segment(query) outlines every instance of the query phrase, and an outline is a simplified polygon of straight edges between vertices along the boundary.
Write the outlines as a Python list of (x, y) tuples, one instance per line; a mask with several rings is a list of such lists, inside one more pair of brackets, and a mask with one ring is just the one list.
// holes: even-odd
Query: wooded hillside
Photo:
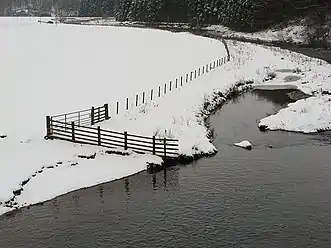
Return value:
[(75, 11), (81, 16), (115, 16), (117, 20), (122, 21), (165, 22), (180, 22), (189, 23), (194, 26), (199, 26), (203, 24), (221, 24), (229, 27), (235, 30), (248, 31), (260, 30), (283, 22), (297, 18), (311, 16), (310, 20), (314, 23), (324, 24), (327, 20), (327, 16), (331, 13), (331, 0), (0, 0), (0, 10), (8, 9), (12, 10), (20, 6), (29, 6), (35, 9), (38, 14), (45, 12), (49, 13), (52, 8), (58, 11)]

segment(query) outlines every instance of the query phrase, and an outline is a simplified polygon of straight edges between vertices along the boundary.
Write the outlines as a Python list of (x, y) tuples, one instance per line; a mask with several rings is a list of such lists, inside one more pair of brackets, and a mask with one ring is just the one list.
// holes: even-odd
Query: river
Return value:
[[(215, 134), (214, 143), (219, 152), (213, 157), (201, 159), (191, 164), (174, 166), (154, 174), (143, 172), (131, 177), (67, 194), (41, 205), (25, 209), (0, 217), (0, 247), (7, 248), (29, 247), (33, 248), (80, 247), (263, 247), (331, 247), (331, 173), (330, 158), (331, 134), (310, 135), (282, 132), (259, 132), (256, 122), (267, 114), (273, 113), (291, 101), (284, 92), (278, 91), (265, 92), (259, 91), (247, 93), (225, 105), (209, 119)], [(231, 145), (246, 138), (252, 142), (254, 148), (249, 151)]]

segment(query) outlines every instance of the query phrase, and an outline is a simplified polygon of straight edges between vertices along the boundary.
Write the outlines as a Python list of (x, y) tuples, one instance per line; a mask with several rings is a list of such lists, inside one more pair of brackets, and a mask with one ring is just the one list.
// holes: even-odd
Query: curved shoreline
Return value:
[(220, 32), (205, 29), (210, 25), (204, 25), (200, 27), (193, 27), (186, 23), (157, 23), (135, 22), (127, 22), (105, 23), (97, 23), (89, 24), (88, 21), (93, 21), (104, 20), (99, 18), (92, 18), (89, 20), (80, 21), (78, 20), (72, 20), (68, 19), (63, 21), (64, 24), (84, 25), (107, 26), (122, 27), (143, 28), (165, 30), (173, 32), (188, 32), (197, 35), (210, 38), (218, 39), (222, 38), (223, 39), (244, 42), (255, 44), (268, 46), (273, 47), (277, 47), (289, 50), (303, 54), (307, 56), (321, 59), (331, 63), (331, 47), (321, 47), (314, 45), (302, 43), (290, 42), (283, 40), (275, 40), (271, 41), (257, 38), (255, 39), (242, 36), (238, 36), (224, 35)]
[[(207, 101), (204, 103), (199, 101), (199, 105), (203, 106), (203, 110), (200, 114), (199, 119), (204, 121), (204, 124), (207, 129), (209, 129), (209, 133), (210, 137), (206, 136), (210, 140), (212, 137), (212, 132), (208, 126), (208, 119), (215, 111), (219, 110), (226, 101), (233, 99), (240, 94), (245, 91), (251, 89), (252, 81), (248, 81), (244, 82), (241, 81), (234, 85), (233, 88), (224, 88), (222, 92), (222, 90), (210, 93), (210, 97), (214, 97), (211, 101)], [(216, 151), (213, 153), (202, 153), (196, 154), (191, 157), (181, 157), (182, 163), (189, 163), (200, 158), (212, 155), (216, 153)], [(225, 42), (222, 37), (217, 38)], [(228, 56), (230, 55), (230, 52), (227, 48)], [(231, 81), (234, 83), (236, 81)]]

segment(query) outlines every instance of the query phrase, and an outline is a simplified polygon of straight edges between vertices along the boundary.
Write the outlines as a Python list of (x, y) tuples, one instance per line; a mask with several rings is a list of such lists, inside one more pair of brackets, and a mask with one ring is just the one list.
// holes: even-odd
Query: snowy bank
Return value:
[(265, 118), (261, 120), (258, 124), (260, 128), (272, 130), (282, 130), (309, 133), (331, 130), (331, 96), (321, 96), (311, 97), (307, 99), (300, 100), (294, 103), (289, 104), (287, 108), (281, 110), (276, 114)]
[(253, 32), (249, 33), (241, 32), (234, 31), (228, 28), (221, 25), (211, 25), (205, 29), (209, 31), (214, 31), (218, 33), (227, 38), (241, 38), (249, 40), (262, 41), (270, 42), (277, 41), (292, 43), (305, 44), (306, 40), (307, 40), (305, 30), (305, 26), (302, 24), (293, 24), (283, 28), (275, 29), (269, 29), (257, 32)]

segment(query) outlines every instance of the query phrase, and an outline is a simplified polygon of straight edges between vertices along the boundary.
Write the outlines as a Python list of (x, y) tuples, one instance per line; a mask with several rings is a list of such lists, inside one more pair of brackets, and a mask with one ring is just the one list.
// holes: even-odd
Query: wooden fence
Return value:
[(129, 134), (126, 132), (118, 132), (101, 129), (100, 126), (96, 127), (91, 127), (79, 125), (74, 122), (68, 123), (53, 119), (54, 117), (46, 116), (47, 134), (45, 138), (50, 139), (59, 139), (72, 142), (100, 146), (110, 148), (124, 148), (124, 150), (130, 149), (140, 153), (151, 153), (166, 158), (174, 158), (178, 156), (178, 140), (173, 139), (159, 138), (155, 136), (151, 137), (146, 137), (137, 135)]
[(201, 76), (214, 70), (229, 61), (229, 57), (222, 57), (204, 65), (187, 73), (182, 76), (176, 78), (156, 88), (152, 89), (147, 92), (142, 92), (141, 94), (137, 94), (133, 97), (129, 98), (125, 98), (124, 104), (118, 101), (117, 100), (114, 114), (120, 114), (120, 110), (129, 110), (130, 106), (135, 107), (139, 106), (140, 104), (144, 104), (148, 101), (152, 101), (156, 98), (159, 98), (164, 95), (174, 90), (182, 87), (186, 84)]
[[(119, 148), (130, 149), (137, 152), (150, 153), (167, 158), (173, 158), (178, 156), (178, 140), (154, 137), (147, 137), (130, 134), (126, 132), (118, 132), (101, 129), (100, 126), (93, 127), (95, 124), (109, 119), (109, 108), (108, 104), (104, 104), (103, 106), (60, 115), (46, 117), (46, 126), (47, 130), (46, 139), (59, 139), (77, 143), (96, 145), (109, 148)], [(150, 92), (135, 95), (134, 99), (131, 101), (131, 105), (137, 106), (141, 103), (143, 104), (149, 100), (151, 101), (174, 90), (183, 86), (193, 80), (213, 70), (229, 61), (229, 57), (223, 57), (202, 66), (161, 86), (156, 89), (151, 89)], [(129, 98), (126, 98), (123, 109), (129, 110)], [(120, 108), (120, 103), (116, 102), (116, 114), (119, 114)]]
[(51, 117), (53, 121), (59, 121), (65, 123), (69, 126), (73, 121), (75, 125), (82, 126), (91, 126), (95, 124), (109, 119), (109, 108), (108, 104), (104, 104), (103, 106), (97, 107), (93, 107), (90, 109), (88, 109), (80, 111), (57, 115)]

